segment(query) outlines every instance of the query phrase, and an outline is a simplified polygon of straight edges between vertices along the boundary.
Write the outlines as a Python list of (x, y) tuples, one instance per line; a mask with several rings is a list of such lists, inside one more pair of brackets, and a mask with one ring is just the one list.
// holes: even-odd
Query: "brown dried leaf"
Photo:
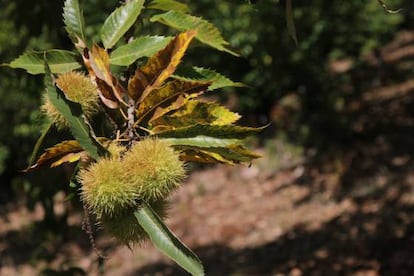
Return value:
[(135, 72), (134, 76), (129, 79), (128, 86), (128, 95), (135, 101), (136, 101), (141, 97), (142, 93), (147, 86), (148, 86), (148, 82), (144, 73), (138, 68)]
[(148, 83), (141, 95), (139, 102), (141, 102), (155, 89), (159, 88), (163, 84), (166, 79), (172, 75), (175, 71), (190, 43), (195, 36), (197, 32), (193, 30), (188, 31), (178, 35), (162, 50), (153, 56), (148, 60), (147, 64), (140, 68), (142, 72), (145, 76)]

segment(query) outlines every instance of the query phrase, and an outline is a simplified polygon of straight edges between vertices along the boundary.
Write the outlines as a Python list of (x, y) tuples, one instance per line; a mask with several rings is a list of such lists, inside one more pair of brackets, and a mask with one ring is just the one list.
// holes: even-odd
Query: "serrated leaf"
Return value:
[(181, 152), (181, 159), (185, 161), (201, 162), (208, 163), (217, 163), (215, 162), (230, 164), (236, 164), (249, 162), (261, 156), (244, 148), (241, 144), (233, 144), (223, 147), (206, 147), (188, 146), (184, 146), (178, 145), (173, 147)]
[(162, 117), (157, 120), (152, 118), (150, 122), (154, 125), (165, 125), (174, 126), (175, 128), (180, 127), (198, 124), (221, 125), (228, 125), (233, 123), (240, 119), (240, 115), (231, 111), (223, 106), (213, 102), (208, 102), (196, 100), (192, 100), (186, 102), (180, 109), (173, 113)]
[(13, 68), (20, 68), (25, 70), (31, 74), (41, 74), (45, 73), (44, 60), (44, 55), (48, 60), (50, 69), (52, 73), (63, 73), (71, 71), (80, 68), (81, 64), (78, 63), (76, 59), (77, 55), (72, 52), (64, 50), (59, 50), (56, 49), (47, 51), (43, 52), (37, 52), (33, 51), (27, 52), (21, 55), (10, 63), (9, 66)]
[(108, 155), (109, 153), (96, 139), (92, 129), (88, 125), (82, 111), (80, 104), (68, 101), (65, 97), (62, 91), (59, 90), (54, 84), (53, 77), (48, 66), (46, 56), (45, 59), (45, 83), (47, 95), (54, 106), (65, 118), (69, 123), (71, 132), (74, 137), (82, 147), (92, 158), (97, 159), (101, 156)]
[(172, 10), (179, 11), (184, 13), (188, 13), (190, 12), (190, 8), (185, 4), (174, 0), (153, 0), (148, 6), (148, 8), (152, 9), (156, 9), (164, 11), (168, 11)]
[(64, 3), (63, 13), (63, 17), (66, 30), (76, 45), (85, 44), (86, 39), (84, 27), (84, 20), (83, 13), (79, 5), (79, 0), (66, 0)]
[(192, 16), (178, 11), (171, 11), (161, 14), (155, 15), (149, 20), (152, 22), (159, 22), (181, 31), (196, 30), (197, 32), (196, 38), (201, 42), (214, 48), (221, 51), (224, 51), (233, 55), (238, 56), (238, 54), (234, 52), (227, 48), (229, 42), (225, 41), (220, 32), (215, 26), (206, 20), (199, 17)]
[(80, 145), (76, 140), (68, 140), (57, 144), (52, 147), (46, 149), (44, 153), (40, 156), (36, 162), (36, 163), (29, 167), (26, 171), (27, 171), (39, 168), (45, 165), (49, 165), (58, 160), (64, 156), (71, 153), (73, 154), (78, 153), (84, 151), (82, 147)]
[(239, 82), (234, 82), (225, 76), (213, 70), (200, 67), (181, 68), (181, 66), (177, 71), (173, 78), (184, 80), (201, 81), (208, 81), (212, 82), (208, 90), (210, 91), (225, 87), (244, 87), (245, 85)]
[(148, 116), (159, 107), (163, 108), (167, 108), (171, 103), (175, 101), (178, 96), (183, 95), (192, 95), (197, 96), (204, 91), (207, 90), (210, 84), (209, 82), (189, 81), (177, 80), (173, 80), (168, 82), (160, 88), (155, 90), (144, 99), (138, 107), (137, 113), (138, 121), (139, 122), (143, 121), (144, 118)]
[(155, 36), (144, 36), (136, 39), (125, 45), (120, 46), (113, 51), (110, 56), (110, 63), (114, 65), (124, 66), (128, 66), (130, 65), (140, 58), (145, 57), (149, 57), (153, 55), (165, 47), (171, 39), (171, 37)]
[(162, 140), (167, 141), (170, 145), (175, 146), (191, 146), (201, 148), (220, 147), (224, 147), (241, 143), (241, 140), (237, 139), (224, 139), (206, 136), (200, 135), (198, 136), (186, 138), (161, 138)]
[(285, 14), (286, 18), (287, 28), (289, 34), (292, 38), (297, 46), (298, 44), (298, 42), (294, 20), (292, 6), (292, 0), (286, 0), (286, 10)]
[(160, 132), (155, 134), (160, 137), (167, 138), (182, 138), (195, 137), (200, 135), (214, 137), (218, 138), (235, 139), (242, 139), (254, 134), (256, 134), (266, 127), (252, 128), (254, 127), (244, 127), (232, 125), (217, 126), (213, 125), (206, 125), (199, 124)]
[(117, 8), (105, 21), (102, 27), (101, 32), (101, 38), (105, 48), (108, 49), (112, 48), (118, 41), (130, 28), (134, 24), (138, 17), (143, 7), (145, 0), (133, 0), (128, 2), (122, 6)]
[(172, 40), (169, 43), (164, 49), (153, 55), (143, 67), (136, 69), (141, 71), (145, 75), (147, 84), (141, 94), (139, 102), (142, 102), (154, 89), (158, 89), (175, 71), (190, 43), (196, 34), (196, 32), (191, 30), (178, 35)]
[(175, 236), (148, 204), (144, 203), (134, 214), (140, 225), (146, 232), (155, 246), (163, 253), (192, 275), (204, 275), (204, 269), (198, 257)]

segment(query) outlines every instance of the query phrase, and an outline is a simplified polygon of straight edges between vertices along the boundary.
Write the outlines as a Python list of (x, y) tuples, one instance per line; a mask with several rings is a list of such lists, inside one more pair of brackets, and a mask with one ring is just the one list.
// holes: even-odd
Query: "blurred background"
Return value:
[[(249, 167), (208, 166), (195, 169), (180, 190), (172, 197), (170, 215), (167, 224), (201, 258), (209, 275), (412, 275), (414, 268), (414, 160), (412, 154), (414, 147), (414, 3), (410, 0), (388, 0), (389, 7), (403, 9), (397, 14), (387, 14), (376, 0), (336, 0), (292, 1), (299, 45), (295, 45), (286, 28), (284, 1), (269, 0), (247, 1), (200, 0), (187, 2), (193, 13), (211, 21), (220, 29), (232, 48), (241, 54), (239, 58), (207, 48), (191, 48), (185, 59), (185, 63), (214, 69), (236, 81), (243, 82), (248, 87), (223, 89), (211, 96), (243, 115), (241, 124), (253, 126), (270, 125), (263, 133), (247, 142), (264, 156)], [(95, 236), (96, 247), (109, 257), (102, 262), (95, 253), (88, 236), (81, 228), (83, 213), (76, 197), (68, 198), (75, 190), (67, 184), (68, 175), (65, 168), (51, 170), (46, 169), (27, 174), (18, 171), (26, 167), (42, 124), (38, 109), (43, 89), (42, 77), (28, 75), (23, 71), (0, 67), (0, 233), (0, 275), (55, 275), (59, 272), (69, 275), (98, 274), (104, 272), (108, 275), (179, 275), (186, 274), (166, 259), (150, 245), (130, 249), (119, 246), (111, 239), (99, 233)], [(63, 1), (10, 1), (0, 0), (0, 63), (8, 63), (26, 50), (42, 50), (54, 48), (72, 49), (71, 41), (66, 36), (61, 17)], [(119, 2), (90, 0), (82, 3), (89, 37), (95, 36), (101, 23)], [(139, 26), (145, 34), (168, 34), (162, 25), (149, 25), (144, 22)], [(56, 135), (48, 135), (45, 146), (54, 144), (60, 138)]]

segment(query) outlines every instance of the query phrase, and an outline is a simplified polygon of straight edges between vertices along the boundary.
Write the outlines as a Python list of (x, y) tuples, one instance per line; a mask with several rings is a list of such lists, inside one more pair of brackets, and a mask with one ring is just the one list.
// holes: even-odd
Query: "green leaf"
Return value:
[(108, 49), (112, 48), (118, 41), (130, 28), (134, 24), (138, 17), (143, 7), (145, 0), (133, 0), (127, 2), (124, 6), (119, 7), (107, 18), (102, 27), (101, 32), (101, 38), (105, 48)]
[(206, 125), (198, 124), (191, 126), (164, 131), (156, 134), (158, 136), (164, 138), (182, 138), (195, 137), (200, 135), (214, 137), (218, 138), (235, 139), (241, 139), (251, 135), (256, 134), (266, 127), (255, 128), (251, 127), (244, 127), (232, 125), (219, 126), (215, 125)]
[(202, 148), (217, 147), (224, 147), (236, 144), (240, 144), (242, 140), (236, 139), (224, 139), (206, 136), (202, 135), (198, 135), (198, 136), (186, 138), (162, 138), (162, 140), (167, 141), (170, 145), (175, 146), (190, 146)]
[(86, 122), (80, 104), (69, 101), (65, 98), (64, 93), (61, 91), (54, 85), (53, 76), (50, 71), (49, 67), (47, 63), (47, 59), (45, 56), (45, 83), (47, 95), (54, 106), (65, 118), (69, 123), (71, 132), (76, 140), (78, 141), (82, 148), (86, 150), (92, 158), (97, 159), (101, 156), (108, 155), (109, 153), (96, 139), (93, 131)]
[(84, 24), (84, 20), (83, 13), (79, 5), (79, 0), (66, 0), (64, 4), (63, 13), (63, 17), (66, 30), (76, 45), (79, 41), (79, 38), (84, 44), (86, 39), (85, 35)]
[(224, 51), (236, 56), (239, 55), (226, 47), (229, 43), (225, 41), (220, 32), (214, 25), (207, 21), (199, 17), (188, 15), (178, 11), (170, 11), (162, 14), (155, 15), (149, 20), (152, 22), (159, 22), (181, 31), (196, 30), (197, 32), (196, 38), (203, 43), (221, 51)]
[(293, 14), (292, 5), (292, 0), (286, 0), (286, 20), (288, 32), (294, 41), (296, 45), (298, 45), (298, 41), (296, 31)]
[(164, 254), (173, 260), (184, 269), (192, 275), (204, 275), (204, 269), (198, 257), (175, 236), (148, 204), (144, 203), (134, 214), (140, 225), (146, 232), (156, 247)]
[(208, 81), (212, 82), (208, 90), (210, 91), (225, 87), (246, 87), (243, 83), (238, 82), (234, 82), (225, 76), (220, 74), (213, 70), (200, 67), (179, 67), (176, 74), (172, 77), (179, 79), (185, 80), (189, 80)]
[(190, 12), (190, 8), (185, 4), (174, 0), (154, 0), (149, 4), (148, 8), (152, 9), (156, 9), (164, 11), (168, 11), (173, 10), (179, 11), (184, 13), (188, 13)]
[(51, 72), (54, 73), (63, 73), (77, 69), (81, 67), (81, 64), (78, 63), (76, 59), (77, 55), (72, 52), (64, 50), (59, 50), (56, 49), (43, 52), (36, 52), (32, 51), (24, 53), (10, 63), (9, 66), (13, 68), (20, 68), (25, 70), (31, 74), (41, 74), (45, 73), (44, 60), (44, 55), (47, 58)]
[(111, 53), (110, 58), (110, 63), (114, 65), (124, 66), (128, 66), (135, 62), (138, 59), (142, 57), (149, 57), (153, 55), (162, 49), (168, 44), (172, 37), (154, 36), (143, 36), (145, 37), (140, 37), (125, 45), (121, 46), (117, 48)]

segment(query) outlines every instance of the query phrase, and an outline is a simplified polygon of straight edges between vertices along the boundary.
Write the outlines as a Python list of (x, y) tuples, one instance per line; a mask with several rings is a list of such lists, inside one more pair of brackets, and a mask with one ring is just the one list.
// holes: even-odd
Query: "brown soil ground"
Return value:
[[(172, 196), (169, 216), (166, 223), (201, 259), (209, 275), (414, 275), (414, 161), (412, 153), (414, 149), (413, 85), (409, 79), (397, 84), (380, 77), (379, 81), (367, 88), (365, 93), (348, 101), (345, 111), (352, 118), (353, 138), (346, 148), (322, 157), (289, 149), (293, 146), (276, 139), (268, 141), (267, 147), (261, 150), (265, 158), (254, 162), (252, 166), (216, 166), (193, 172), (179, 191)], [(87, 234), (80, 230), (82, 215), (74, 211), (68, 218), (69, 225), (58, 235), (41, 232), (42, 209), (37, 207), (33, 213), (20, 206), (9, 206), (8, 212), (0, 218), (0, 275), (36, 275), (45, 268), (67, 271), (72, 267), (79, 267), (89, 275), (184, 275), (187, 274), (162, 255), (150, 244), (129, 249), (102, 235), (95, 237), (96, 247), (107, 256), (102, 264), (92, 249)], [(402, 32), (393, 44), (386, 46), (377, 56), (367, 57), (371, 72), (380, 65), (387, 70), (405, 70), (409, 64), (413, 65), (410, 45), (414, 44), (414, 34)], [(69, 208), (60, 194), (55, 200), (56, 213)], [(405, 56), (400, 52), (407, 48)], [(348, 69), (340, 67), (341, 73)]]

